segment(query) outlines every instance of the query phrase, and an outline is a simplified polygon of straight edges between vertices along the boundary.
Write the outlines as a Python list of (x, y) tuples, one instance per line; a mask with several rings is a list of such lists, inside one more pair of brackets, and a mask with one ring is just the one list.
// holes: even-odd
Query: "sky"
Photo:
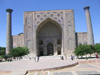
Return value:
[(94, 42), (96, 43), (100, 43), (100, 0), (0, 0), (0, 46), (2, 47), (6, 47), (6, 32), (7, 18), (7, 14), (6, 9), (8, 8), (13, 9), (12, 16), (12, 35), (17, 35), (22, 32), (23, 33), (24, 33), (23, 26), (23, 16), (24, 18), (23, 13), (26, 11), (39, 11), (54, 10), (58, 10), (73, 9), (74, 11), (75, 27), (75, 32), (87, 32), (87, 28), (86, 21), (85, 12), (83, 8), (86, 6), (90, 6), (90, 12), (92, 25), (94, 38)]

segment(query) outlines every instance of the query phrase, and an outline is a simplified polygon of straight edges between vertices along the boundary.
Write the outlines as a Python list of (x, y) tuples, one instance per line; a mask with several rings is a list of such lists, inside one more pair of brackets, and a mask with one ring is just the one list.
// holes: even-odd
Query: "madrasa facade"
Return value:
[[(52, 56), (61, 55), (65, 55), (69, 56), (73, 54), (73, 52), (75, 49), (79, 44), (83, 44), (94, 45), (94, 41), (92, 27), (90, 13), (89, 8), (91, 7), (87, 6), (85, 7), (84, 8), (86, 17), (87, 27), (87, 32), (75, 32), (75, 23), (74, 14), (74, 10), (59, 10), (43, 11), (28, 11), (24, 12), (24, 33), (21, 33), (17, 35), (13, 35), (12, 38), (12, 44), (13, 48), (18, 47), (24, 47), (24, 46), (28, 47), (29, 51), (30, 51), (29, 55), (32, 56), (36, 55), (45, 56), (54, 55)], [(9, 12), (10, 8), (8, 11), (6, 10), (9, 14), (6, 16), (10, 15), (11, 18), (11, 16), (11, 12)], [(6, 51), (7, 53), (7, 50)]]

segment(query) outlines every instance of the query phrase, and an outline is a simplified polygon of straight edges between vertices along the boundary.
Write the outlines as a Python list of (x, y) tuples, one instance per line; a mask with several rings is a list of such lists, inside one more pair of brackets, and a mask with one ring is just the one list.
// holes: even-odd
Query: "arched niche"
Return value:
[(57, 54), (60, 55), (61, 55), (61, 47), (58, 47), (57, 50)]
[(43, 41), (41, 39), (39, 42), (39, 45), (43, 45)]
[(57, 44), (57, 42), (55, 43), (54, 40), (55, 42), (55, 38), (57, 40), (59, 38), (60, 38), (62, 42), (62, 28), (60, 24), (54, 20), (50, 18), (48, 18), (46, 19), (39, 24), (36, 29), (36, 41), (37, 45), (36, 43), (37, 47), (36, 45), (38, 54), (40, 53), (39, 50), (40, 46), (39, 45), (39, 40), (42, 39), (44, 40), (43, 45), (43, 50), (44, 54), (48, 55), (47, 43), (45, 42), (49, 42), (48, 41), (48, 39), (52, 39), (53, 40), (49, 40), (50, 43), (52, 41), (53, 42), (54, 42), (54, 43), (53, 43), (53, 49), (54, 51), (51, 52), (53, 52), (52, 55), (54, 54), (55, 50), (55, 45), (56, 44)]

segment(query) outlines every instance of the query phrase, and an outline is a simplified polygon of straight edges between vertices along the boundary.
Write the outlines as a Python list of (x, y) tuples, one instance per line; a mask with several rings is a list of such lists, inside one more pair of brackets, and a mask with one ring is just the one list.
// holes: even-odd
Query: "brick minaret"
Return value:
[(88, 41), (88, 45), (94, 45), (94, 40), (92, 27), (90, 14), (89, 9), (91, 7), (87, 6), (85, 7), (84, 8), (86, 17), (87, 27), (87, 35)]
[(9, 54), (9, 51), (12, 47), (12, 40), (11, 27), (11, 14), (13, 10), (11, 9), (6, 9), (7, 13), (7, 23), (6, 36), (6, 54)]

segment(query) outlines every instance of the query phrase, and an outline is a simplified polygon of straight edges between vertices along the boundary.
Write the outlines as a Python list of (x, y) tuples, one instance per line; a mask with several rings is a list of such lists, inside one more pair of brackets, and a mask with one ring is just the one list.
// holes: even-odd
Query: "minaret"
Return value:
[(90, 14), (89, 9), (91, 7), (87, 6), (85, 7), (84, 8), (86, 17), (87, 27), (87, 35), (88, 41), (88, 45), (94, 45), (94, 40), (92, 27)]
[(7, 23), (6, 36), (6, 54), (9, 54), (9, 52), (12, 47), (12, 39), (11, 26), (11, 14), (13, 10), (11, 9), (6, 9), (7, 13)]

